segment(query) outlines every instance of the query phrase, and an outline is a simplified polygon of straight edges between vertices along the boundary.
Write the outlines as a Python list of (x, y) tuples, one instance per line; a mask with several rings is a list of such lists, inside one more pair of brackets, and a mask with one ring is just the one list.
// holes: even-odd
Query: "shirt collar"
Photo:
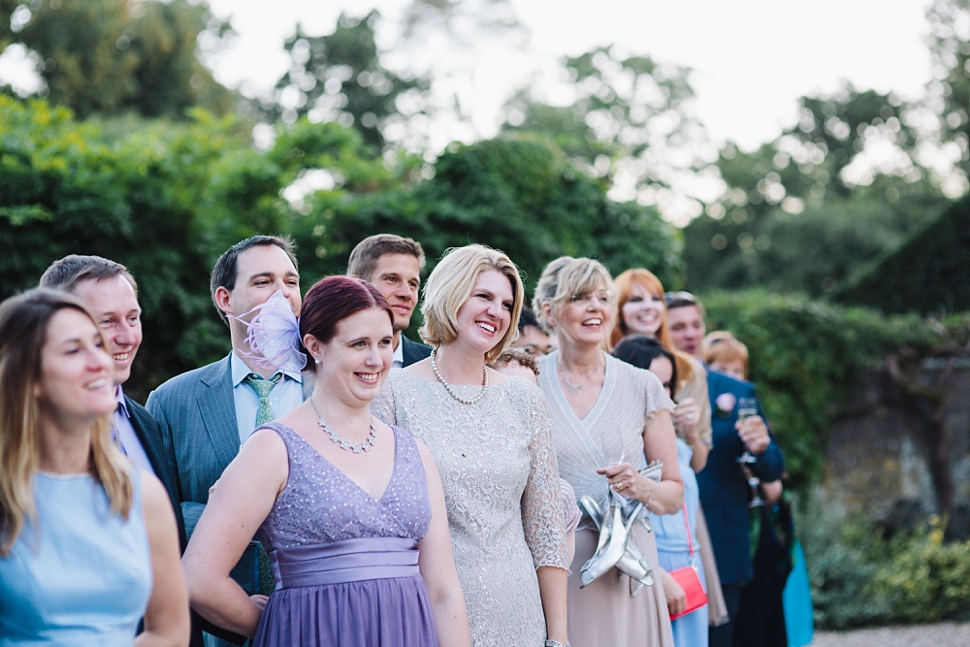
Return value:
[(123, 390), (121, 385), (117, 385), (116, 389), (115, 400), (119, 405), (119, 409), (123, 414), (126, 418), (130, 418), (130, 414), (128, 408), (124, 395)]
[(399, 362), (403, 365), (403, 355), (404, 337), (402, 332), (399, 337), (399, 342), (396, 348), (394, 349), (392, 361), (395, 362)]
[[(233, 387), (238, 386), (249, 374), (253, 372), (238, 355), (234, 349), (230, 355), (230, 359), (231, 375)], [(302, 373), (297, 372), (283, 371), (283, 374), (288, 378), (302, 384), (303, 380)]]

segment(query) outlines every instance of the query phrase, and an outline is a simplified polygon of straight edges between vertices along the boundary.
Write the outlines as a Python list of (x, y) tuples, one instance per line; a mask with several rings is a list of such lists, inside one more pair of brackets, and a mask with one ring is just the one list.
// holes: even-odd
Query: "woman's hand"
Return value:
[(674, 414), (674, 424), (675, 428), (681, 431), (687, 444), (692, 446), (696, 444), (698, 440), (697, 434), (700, 427), (700, 423), (701, 407), (691, 398), (686, 398), (678, 404)]
[(628, 463), (620, 463), (596, 470), (600, 474), (606, 476), (611, 487), (619, 494), (642, 501), (646, 503), (651, 497), (656, 483), (641, 474)]
[(687, 601), (685, 592), (676, 580), (666, 571), (658, 567), (657, 571), (661, 574), (668, 610), (671, 616), (681, 613), (686, 609)]
[(202, 617), (216, 625), (248, 637), (253, 637), (266, 600), (265, 596), (250, 596), (230, 577), (230, 573), (275, 502), (288, 477), (288, 457), (285, 446), (279, 435), (270, 430), (261, 430), (254, 433), (241, 448), (240, 452), (223, 473), (212, 493), (182, 558), (182, 565), (188, 587), (190, 604)]

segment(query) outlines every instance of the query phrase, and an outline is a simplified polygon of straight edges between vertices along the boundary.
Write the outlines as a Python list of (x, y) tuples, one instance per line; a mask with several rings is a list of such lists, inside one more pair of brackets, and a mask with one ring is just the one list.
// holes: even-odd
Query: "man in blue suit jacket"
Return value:
[[(188, 534), (192, 532), (208, 499), (209, 491), (238, 452), (242, 444), (254, 430), (262, 409), (268, 402), (271, 419), (285, 414), (303, 402), (306, 393), (301, 372), (272, 370), (253, 361), (255, 354), (246, 341), (247, 323), (255, 310), (279, 290), (297, 315), (302, 302), (296, 261), (290, 240), (273, 236), (254, 236), (231, 247), (216, 261), (210, 284), (213, 301), (230, 330), (232, 351), (226, 358), (170, 379), (150, 394), (146, 407), (160, 423), (165, 454), (177, 473), (179, 485), (178, 498)], [(233, 576), (248, 593), (259, 592), (259, 568), (255, 542), (249, 548), (233, 571)], [(267, 396), (261, 397), (254, 382), (268, 381)], [(234, 642), (242, 642), (237, 636), (223, 635)], [(207, 638), (206, 645), (218, 644)]]
[(402, 334), (409, 327), (412, 314), (417, 305), (420, 282), (420, 273), (425, 264), (425, 255), (419, 242), (391, 234), (379, 234), (363, 239), (354, 249), (349, 257), (347, 274), (364, 280), (374, 285), (387, 301), (393, 313), (394, 345), (393, 367), (406, 367), (429, 356), (431, 347), (410, 340)]
[[(733, 620), (739, 607), (741, 586), (753, 578), (748, 535), (750, 524), (748, 502), (749, 487), (738, 460), (746, 450), (757, 458), (750, 468), (764, 482), (779, 480), (784, 470), (784, 460), (780, 449), (772, 438), (759, 403), (758, 408), (759, 415), (747, 418), (744, 425), (738, 429), (738, 401), (742, 398), (757, 398), (754, 384), (708, 368), (707, 380), (711, 404), (713, 445), (705, 468), (697, 476), (701, 500), (717, 562), (719, 576), (730, 619), (726, 624), (710, 629), (710, 647), (732, 647)], [(667, 293), (667, 320), (672, 342), (677, 349), (699, 359), (700, 346), (706, 331), (701, 304), (688, 292)]]

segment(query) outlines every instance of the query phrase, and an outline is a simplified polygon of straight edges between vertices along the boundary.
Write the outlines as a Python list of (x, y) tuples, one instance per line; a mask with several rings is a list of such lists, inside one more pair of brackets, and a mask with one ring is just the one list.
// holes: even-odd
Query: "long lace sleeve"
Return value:
[(544, 398), (539, 390), (531, 386), (526, 393), (527, 420), (532, 433), (529, 448), (531, 456), (531, 471), (522, 498), (522, 519), (526, 541), (532, 554), (534, 567), (551, 566), (568, 570), (565, 531), (557, 461), (552, 439), (551, 424)]
[[(398, 425), (395, 407), (395, 403), (392, 374), (389, 374), (382, 389), (370, 406), (371, 413), (377, 418), (386, 424), (391, 425)], [(391, 373), (397, 369), (391, 369)]]

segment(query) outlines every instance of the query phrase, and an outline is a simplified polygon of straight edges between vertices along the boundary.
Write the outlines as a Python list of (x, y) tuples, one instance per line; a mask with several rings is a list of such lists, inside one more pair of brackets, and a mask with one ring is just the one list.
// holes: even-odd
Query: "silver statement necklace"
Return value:
[(430, 355), (432, 368), (435, 375), (450, 396), (462, 404), (473, 405), (481, 401), (485, 396), (487, 392), (489, 383), (487, 370), (487, 366), (483, 368), (483, 384), (481, 393), (475, 398), (470, 400), (462, 398), (454, 392), (451, 385), (444, 379), (439, 370), (437, 365), (436, 358), (437, 348), (433, 348)]
[(317, 423), (328, 436), (331, 441), (336, 444), (342, 449), (357, 454), (369, 452), (374, 447), (376, 440), (376, 434), (372, 417), (368, 437), (360, 443), (353, 444), (343, 438), (329, 426), (318, 410), (312, 396), (310, 402), (313, 409), (318, 417)]
[(584, 380), (578, 384), (572, 383), (566, 376), (562, 362), (560, 357), (558, 364), (558, 372), (562, 379), (564, 385), (571, 389), (574, 393), (578, 393), (590, 380), (597, 372), (598, 374), (599, 367), (592, 373), (586, 376)]

